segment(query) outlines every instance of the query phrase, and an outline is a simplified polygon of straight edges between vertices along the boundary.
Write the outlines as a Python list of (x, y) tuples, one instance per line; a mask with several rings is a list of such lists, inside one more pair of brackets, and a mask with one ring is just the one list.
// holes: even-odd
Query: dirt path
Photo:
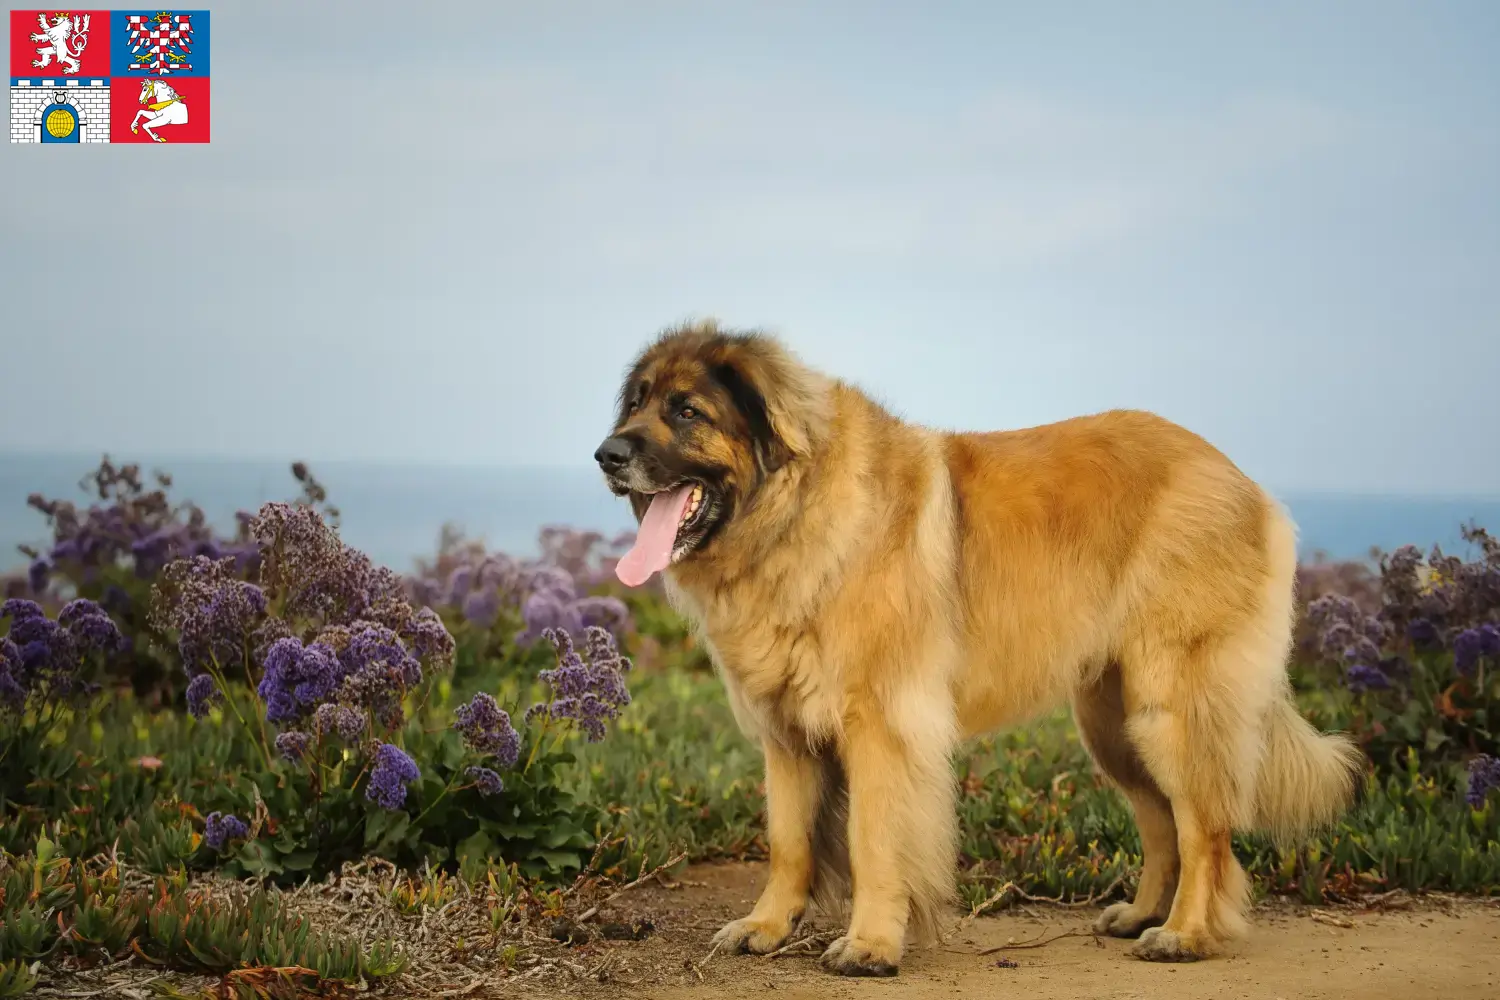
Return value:
[[(764, 877), (761, 865), (727, 865), (692, 868), (678, 889), (644, 888), (630, 895), (614, 918), (649, 919), (659, 930), (643, 942), (598, 942), (569, 950), (568, 958), (584, 975), (566, 986), (534, 991), (513, 980), (508, 996), (637, 996), (679, 1000), (727, 1000), (740, 997), (839, 998), (1035, 997), (1050, 1000), (1198, 1000), (1270, 1000), (1417, 1000), (1500, 1000), (1500, 906), (1482, 902), (1423, 903), (1398, 911), (1312, 911), (1290, 907), (1258, 910), (1253, 936), (1224, 958), (1188, 965), (1156, 965), (1128, 957), (1129, 941), (1096, 940), (1086, 931), (1095, 911), (1043, 907), (975, 921), (953, 936), (943, 949), (911, 952), (894, 980), (846, 980), (821, 972), (816, 952), (773, 958), (716, 955), (705, 963), (710, 936), (724, 920), (747, 912)], [(1043, 946), (979, 955), (985, 949), (1048, 937), (1067, 931), (1076, 933)], [(1017, 967), (1001, 966), (1002, 955)]]

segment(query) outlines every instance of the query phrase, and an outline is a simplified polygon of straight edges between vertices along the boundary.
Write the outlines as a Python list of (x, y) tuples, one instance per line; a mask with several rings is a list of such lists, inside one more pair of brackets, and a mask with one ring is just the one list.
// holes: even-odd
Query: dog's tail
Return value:
[(1312, 830), (1329, 825), (1350, 806), (1363, 783), (1365, 755), (1347, 734), (1322, 734), (1300, 715), (1289, 687), (1268, 712), (1254, 802), (1254, 827), (1267, 831), (1279, 845), (1292, 845)]

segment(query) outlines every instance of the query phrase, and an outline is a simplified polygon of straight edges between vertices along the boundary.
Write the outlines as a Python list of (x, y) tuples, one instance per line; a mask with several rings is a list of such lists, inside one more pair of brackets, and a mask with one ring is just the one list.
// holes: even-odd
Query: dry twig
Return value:
[(626, 893), (654, 879), (659, 878), (661, 874), (687, 859), (687, 852), (682, 852), (648, 873), (642, 874), (633, 881), (621, 887), (599, 903), (586, 910), (575, 919), (575, 923), (582, 924), (596, 916), (603, 907), (607, 906)]

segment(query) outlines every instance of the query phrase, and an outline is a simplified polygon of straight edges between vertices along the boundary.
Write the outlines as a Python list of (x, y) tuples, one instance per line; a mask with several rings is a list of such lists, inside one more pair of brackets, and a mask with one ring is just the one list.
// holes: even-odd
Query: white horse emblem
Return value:
[(145, 109), (138, 112), (131, 124), (131, 132), (136, 135), (142, 126), (150, 138), (157, 142), (166, 142), (165, 138), (152, 131), (160, 126), (185, 124), (188, 120), (188, 107), (176, 91), (164, 80), (145, 79), (139, 97), (139, 103), (145, 105)]
[(79, 74), (81, 67), (80, 58), (87, 44), (91, 15), (80, 15), (77, 21), (68, 13), (54, 14), (50, 23), (45, 13), (39, 13), (37, 19), (41, 32), (29, 35), (31, 42), (50, 43), (36, 47), (39, 58), (32, 61), (32, 67), (42, 68), (48, 66), (55, 55), (64, 75)]

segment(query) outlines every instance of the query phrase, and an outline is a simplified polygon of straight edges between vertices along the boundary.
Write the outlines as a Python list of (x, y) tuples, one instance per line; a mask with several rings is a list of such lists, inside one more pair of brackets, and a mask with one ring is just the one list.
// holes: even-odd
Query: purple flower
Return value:
[(247, 529), (261, 546), (263, 584), (283, 600), (285, 613), (292, 618), (311, 618), (327, 625), (348, 625), (358, 621), (371, 621), (393, 629), (406, 629), (414, 617), (399, 576), (386, 568), (375, 566), (365, 554), (341, 542), (336, 531), (328, 526), (315, 508), (302, 504), (270, 503), (263, 506)]
[(593, 627), (586, 630), (588, 662), (579, 654), (567, 632), (549, 629), (544, 635), (556, 649), (558, 667), (538, 673), (551, 690), (549, 702), (535, 704), (527, 714), (527, 722), (537, 717), (573, 721), (590, 743), (604, 739), (606, 721), (617, 718), (622, 708), (630, 703), (630, 695), (623, 676), (630, 668), (630, 661), (619, 654), (614, 638), (603, 628)]
[(623, 636), (629, 625), (631, 617), (628, 606), (621, 599), (611, 596), (591, 596), (580, 598), (574, 605), (580, 615), (584, 627), (602, 627), (617, 638)]
[(423, 607), (414, 614), (402, 630), (402, 636), (407, 639), (415, 655), (434, 664), (450, 665), (455, 649), (455, 642), (439, 615), (429, 607)]
[(79, 652), (98, 650), (118, 650), (124, 647), (124, 637), (115, 623), (97, 603), (86, 599), (75, 599), (65, 606), (58, 617), (59, 624), (67, 628), (77, 640)]
[(386, 674), (408, 689), (420, 683), (423, 675), (420, 663), (405, 647), (396, 633), (386, 626), (366, 621), (353, 623), (355, 631), (340, 658), (347, 674)]
[(33, 593), (41, 594), (47, 587), (52, 566), (46, 558), (37, 558), (32, 561), (28, 568), (28, 583)]
[(570, 603), (578, 599), (577, 584), (573, 576), (564, 569), (552, 564), (544, 563), (528, 567), (521, 575), (521, 589), (528, 594), (548, 594), (565, 603)]
[(345, 676), (344, 666), (331, 647), (319, 641), (305, 646), (294, 637), (284, 637), (271, 644), (263, 659), (263, 676), (256, 690), (267, 706), (267, 720), (276, 723), (288, 722), (303, 717), (316, 706), (332, 696)]
[(211, 703), (220, 699), (221, 695), (216, 682), (210, 674), (204, 673), (192, 679), (186, 691), (186, 698), (189, 714), (198, 719), (206, 717)]
[(1458, 672), (1465, 676), (1473, 675), (1482, 657), (1500, 657), (1500, 629), (1492, 624), (1485, 624), (1475, 628), (1465, 629), (1454, 638), (1453, 644), (1455, 667)]
[(225, 814), (215, 811), (206, 816), (203, 838), (206, 844), (216, 852), (222, 852), (227, 844), (231, 841), (242, 839), (248, 835), (249, 829), (246, 823), (232, 814)]
[(202, 555), (189, 559), (180, 559), (168, 565), (154, 588), (150, 622), (157, 629), (178, 632), (178, 648), (185, 667), (191, 674), (200, 671), (217, 661), (221, 667), (241, 657), (248, 641), (267, 611), (267, 601), (261, 588), (234, 577), (234, 561), (227, 558), (215, 561)]
[(474, 576), (474, 569), (467, 565), (460, 565), (451, 572), (446, 583), (447, 603), (451, 605), (461, 605), (469, 595)]
[(465, 744), (476, 752), (493, 756), (504, 767), (512, 767), (519, 757), (520, 735), (514, 728), (509, 716), (488, 693), (480, 692), (467, 704), (459, 706), (455, 711), (457, 719), (453, 727), (462, 734)]
[(0, 618), (8, 617), (12, 619), (13, 626), (17, 622), (29, 619), (40, 618), (45, 618), (44, 611), (38, 603), (31, 600), (19, 598), (11, 598), (0, 604)]
[(302, 759), (311, 743), (312, 737), (308, 733), (297, 731), (288, 731), (278, 734), (274, 741), (275, 747), (284, 760), (294, 762)]
[(1412, 620), (1407, 627), (1408, 638), (1418, 647), (1432, 647), (1438, 645), (1440, 641), (1440, 636), (1436, 627), (1429, 619), (1420, 617)]
[(13, 620), (9, 634), (12, 640), (23, 646), (36, 642), (51, 643), (58, 640), (59, 635), (65, 635), (65, 630), (57, 623), (45, 617), (28, 617)]
[(1468, 783), (1466, 797), (1467, 803), (1474, 809), (1482, 808), (1489, 793), (1500, 787), (1500, 759), (1486, 754), (1480, 754), (1470, 760), (1468, 767)]
[(19, 647), (8, 637), (0, 637), (0, 702), (11, 708), (19, 708), (24, 705), (28, 692), (24, 679), (22, 659)]
[(540, 590), (531, 594), (522, 605), (522, 617), (526, 627), (514, 637), (517, 645), (526, 646), (533, 644), (551, 630), (577, 634), (583, 632), (583, 620), (575, 601), (548, 590)]
[(36, 603), (22, 599), (10, 599), (0, 605), (0, 617), (10, 617), (9, 635), (5, 638), (3, 677), (0, 681), (0, 699), (10, 706), (20, 708), (35, 695), (43, 704), (88, 693), (95, 687), (80, 677), (80, 668), (88, 654), (119, 649), (124, 644), (118, 627), (94, 602), (86, 600), (71, 601), (55, 621), (48, 619)]
[(408, 785), (420, 779), (420, 770), (410, 756), (392, 744), (382, 743), (377, 746), (374, 756), (375, 764), (369, 775), (366, 797), (387, 810), (395, 810), (401, 808), (406, 798)]
[(470, 766), (465, 771), (466, 776), (475, 782), (478, 792), (484, 796), (490, 796), (501, 793), (504, 787), (503, 780), (498, 773), (489, 768), (480, 766)]
[(470, 592), (462, 603), (462, 615), (468, 622), (481, 628), (487, 628), (493, 625), (498, 617), (501, 607), (501, 597), (498, 589), (494, 587), (488, 587)]
[(331, 703), (321, 704), (314, 714), (314, 726), (320, 734), (335, 734), (346, 742), (356, 742), (366, 727), (366, 717), (363, 712), (348, 706)]
[(1350, 691), (1356, 693), (1362, 693), (1368, 690), (1381, 690), (1389, 688), (1391, 684), (1390, 680), (1379, 668), (1363, 664), (1355, 663), (1347, 669), (1346, 678)]

